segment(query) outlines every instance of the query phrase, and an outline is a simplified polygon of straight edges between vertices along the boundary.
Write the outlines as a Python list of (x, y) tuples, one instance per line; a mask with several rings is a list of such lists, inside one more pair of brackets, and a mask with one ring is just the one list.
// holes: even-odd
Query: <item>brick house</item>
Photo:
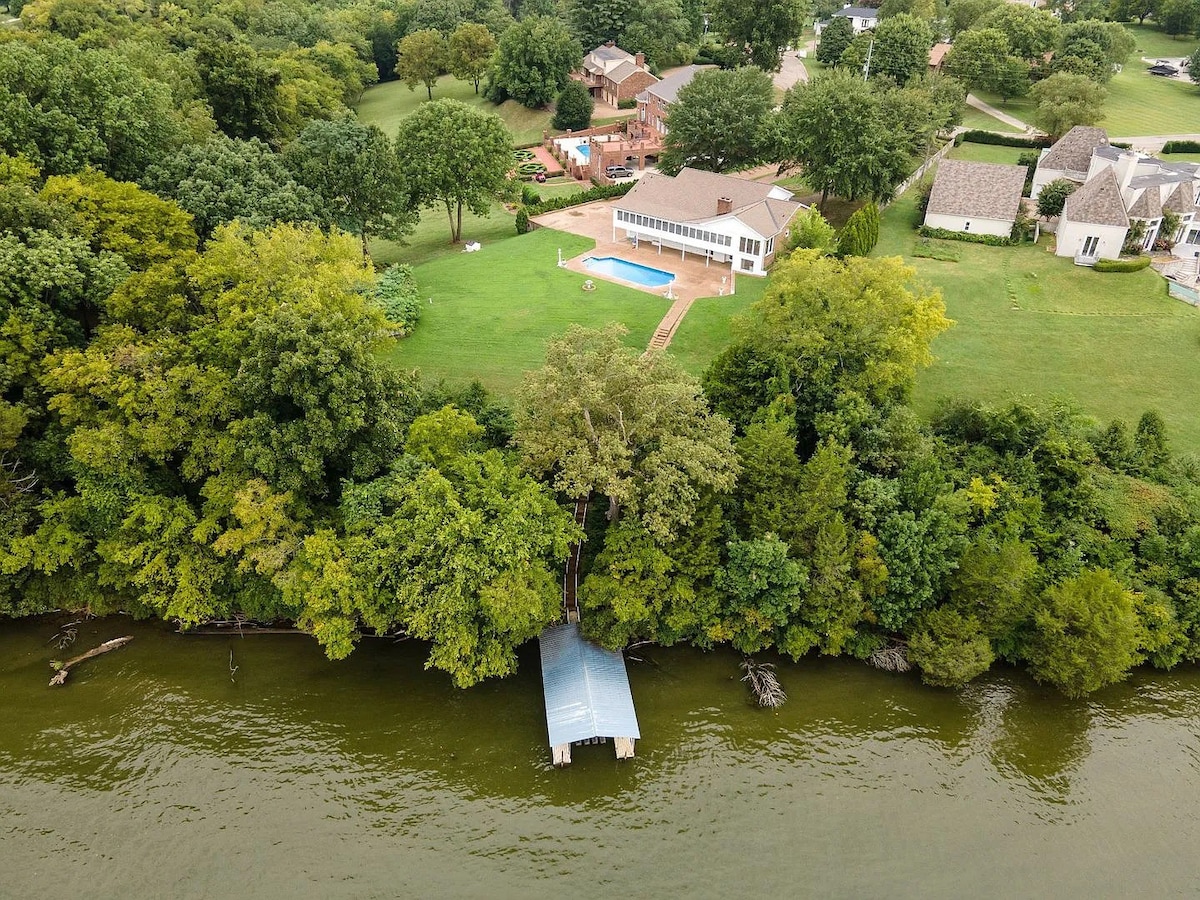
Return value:
[(609, 42), (594, 49), (584, 57), (580, 70), (572, 73), (572, 77), (580, 81), (587, 87), (594, 98), (615, 107), (622, 101), (634, 99), (639, 93), (660, 80), (646, 68), (644, 53), (630, 54)]

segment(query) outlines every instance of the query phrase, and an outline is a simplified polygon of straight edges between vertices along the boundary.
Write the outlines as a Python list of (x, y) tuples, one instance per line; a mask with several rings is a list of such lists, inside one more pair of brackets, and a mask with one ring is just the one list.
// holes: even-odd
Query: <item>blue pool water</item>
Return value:
[(649, 287), (657, 287), (667, 285), (676, 278), (673, 273), (634, 263), (615, 257), (590, 257), (584, 260), (585, 267), (590, 271)]
[(586, 160), (590, 160), (590, 146), (587, 144), (580, 144), (575, 148), (580, 155)]

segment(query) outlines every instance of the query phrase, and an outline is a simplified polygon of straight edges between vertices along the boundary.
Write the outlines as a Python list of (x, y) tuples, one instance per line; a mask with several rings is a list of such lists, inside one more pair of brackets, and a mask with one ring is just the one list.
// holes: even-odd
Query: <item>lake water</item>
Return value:
[[(913, 677), (884, 674), (850, 661), (816, 660), (779, 666), (790, 700), (778, 713), (749, 706), (734, 653), (659, 649), (629, 670), (643, 735), (634, 761), (617, 764), (610, 745), (575, 748), (573, 766), (557, 771), (548, 764), (536, 647), (527, 648), (518, 676), (462, 692), (423, 668), (424, 647), (369, 639), (347, 661), (330, 664), (304, 636), (183, 637), (161, 625), (110, 618), (85, 624), (74, 647), (62, 653), (45, 644), (57, 627), (51, 619), (0, 623), (0, 897), (517, 897), (1037, 897), (1194, 896), (1199, 882), (1200, 740), (1196, 734), (1200, 676), (1193, 667), (1171, 674), (1146, 672), (1087, 701), (1067, 701), (1015, 672), (1002, 671), (958, 694), (925, 688)], [(49, 662), (128, 632), (132, 645), (81, 665), (65, 687), (49, 689)]]

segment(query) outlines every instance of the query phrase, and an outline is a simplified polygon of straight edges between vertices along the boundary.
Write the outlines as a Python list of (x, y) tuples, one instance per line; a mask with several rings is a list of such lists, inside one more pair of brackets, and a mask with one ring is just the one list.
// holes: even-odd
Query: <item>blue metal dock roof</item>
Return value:
[(539, 638), (549, 744), (553, 747), (597, 737), (618, 738), (641, 738), (624, 660), (620, 653), (605, 650), (583, 639), (576, 623), (549, 627)]

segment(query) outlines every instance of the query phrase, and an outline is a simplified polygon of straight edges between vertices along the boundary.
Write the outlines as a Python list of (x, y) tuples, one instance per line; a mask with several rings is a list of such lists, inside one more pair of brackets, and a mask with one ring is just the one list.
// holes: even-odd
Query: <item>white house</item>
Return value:
[[(1175, 163), (1111, 146), (1103, 129), (1076, 127), (1043, 154), (1034, 179), (1035, 191), (1059, 177), (1081, 185), (1068, 199), (1057, 229), (1057, 255), (1073, 257), (1082, 264), (1090, 264), (1099, 258), (1117, 259), (1131, 227), (1141, 229), (1140, 248), (1148, 251), (1159, 238), (1175, 242), (1174, 255), (1182, 257), (1200, 257), (1200, 229), (1197, 205), (1200, 200), (1200, 166), (1195, 163)], [(1180, 221), (1173, 234), (1163, 234), (1162, 226), (1170, 212)]]
[[(878, 10), (873, 8), (853, 6), (848, 4), (841, 9), (833, 13), (833, 17), (844, 17), (850, 20), (855, 35), (874, 28), (878, 21)], [(815, 34), (819, 36), (827, 22), (817, 22), (814, 27)]]
[(622, 232), (633, 244), (650, 243), (660, 251), (678, 251), (682, 257), (689, 253), (720, 263), (730, 263), (731, 270), (739, 274), (763, 275), (775, 259), (776, 243), (786, 239), (791, 219), (802, 207), (788, 190), (775, 186), (684, 167), (676, 177), (648, 172), (628, 193), (613, 203), (613, 240)]
[(925, 226), (952, 231), (1010, 237), (1020, 207), (1026, 172), (1022, 166), (949, 160), (945, 160), (938, 165), (924, 220)]

